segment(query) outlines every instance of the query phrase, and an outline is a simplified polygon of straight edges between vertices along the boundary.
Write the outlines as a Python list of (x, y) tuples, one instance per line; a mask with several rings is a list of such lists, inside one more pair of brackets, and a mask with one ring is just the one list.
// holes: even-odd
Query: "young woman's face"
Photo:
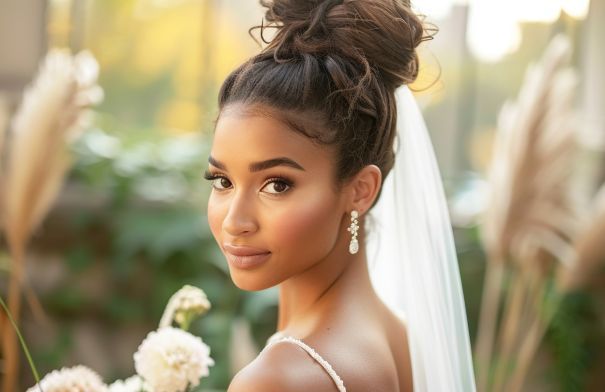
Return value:
[(344, 194), (336, 192), (334, 172), (335, 153), (329, 148), (314, 144), (309, 138), (290, 129), (283, 123), (271, 117), (251, 114), (234, 105), (223, 111), (217, 123), (206, 176), (212, 181), (212, 190), (208, 205), (208, 217), (212, 233), (226, 257), (232, 279), (237, 286), (246, 290), (261, 290), (275, 285), (310, 268), (315, 264), (323, 261), (337, 250), (338, 237), (345, 235), (340, 230), (346, 211)]

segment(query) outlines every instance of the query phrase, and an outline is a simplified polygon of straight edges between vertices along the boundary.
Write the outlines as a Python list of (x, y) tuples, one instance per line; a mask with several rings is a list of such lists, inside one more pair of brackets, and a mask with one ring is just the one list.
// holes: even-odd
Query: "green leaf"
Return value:
[(76, 245), (75, 247), (68, 250), (66, 256), (66, 263), (70, 270), (74, 272), (81, 272), (85, 270), (93, 264), (94, 260), (93, 254), (88, 246), (82, 245)]

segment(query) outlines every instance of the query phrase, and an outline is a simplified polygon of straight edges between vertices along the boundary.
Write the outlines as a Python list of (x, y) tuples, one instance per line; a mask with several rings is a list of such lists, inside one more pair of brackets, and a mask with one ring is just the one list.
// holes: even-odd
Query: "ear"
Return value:
[(357, 210), (361, 216), (362, 215), (369, 210), (377, 196), (381, 186), (382, 176), (380, 169), (375, 165), (371, 164), (366, 166), (356, 174), (349, 184), (352, 197), (350, 200), (350, 210)]

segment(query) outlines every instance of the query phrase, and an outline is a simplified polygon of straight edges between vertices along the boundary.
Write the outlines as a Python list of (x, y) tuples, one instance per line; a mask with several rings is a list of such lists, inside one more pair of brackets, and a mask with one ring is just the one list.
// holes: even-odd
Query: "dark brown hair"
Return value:
[[(366, 165), (375, 164), (381, 169), (383, 180), (394, 165), (393, 143), (396, 132), (396, 110), (394, 92), (399, 85), (412, 83), (418, 75), (419, 63), (416, 48), (420, 43), (433, 37), (429, 32), (437, 30), (426, 28), (421, 18), (412, 11), (408, 0), (260, 0), (261, 5), (267, 8), (265, 18), (270, 24), (252, 27), (249, 31), (260, 28), (262, 39), (268, 46), (234, 70), (223, 82), (219, 95), (219, 115), (228, 104), (241, 103), (245, 108), (274, 116), (293, 129), (323, 144), (335, 145), (337, 150), (336, 175), (340, 183), (350, 178)], [(266, 27), (277, 28), (276, 36), (268, 43), (262, 35)]]

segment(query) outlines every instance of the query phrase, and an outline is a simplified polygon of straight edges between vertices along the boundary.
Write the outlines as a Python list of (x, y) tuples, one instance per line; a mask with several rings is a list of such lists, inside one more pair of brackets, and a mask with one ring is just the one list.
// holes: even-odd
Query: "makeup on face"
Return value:
[(334, 248), (340, 235), (340, 226), (344, 212), (341, 193), (334, 192), (334, 152), (315, 143), (309, 138), (290, 129), (283, 123), (271, 117), (261, 116), (239, 115), (237, 111), (231, 110), (228, 115), (221, 116), (216, 127), (208, 169), (204, 177), (211, 181), (212, 189), (208, 202), (208, 218), (213, 235), (225, 256), (232, 279), (238, 287), (248, 290), (258, 290), (273, 286), (308, 269), (313, 265), (325, 259)]
[(260, 265), (269, 259), (271, 252), (265, 249), (261, 249), (248, 246), (237, 246), (227, 243), (223, 243), (223, 249), (229, 263), (237, 268), (246, 269), (250, 269)]

